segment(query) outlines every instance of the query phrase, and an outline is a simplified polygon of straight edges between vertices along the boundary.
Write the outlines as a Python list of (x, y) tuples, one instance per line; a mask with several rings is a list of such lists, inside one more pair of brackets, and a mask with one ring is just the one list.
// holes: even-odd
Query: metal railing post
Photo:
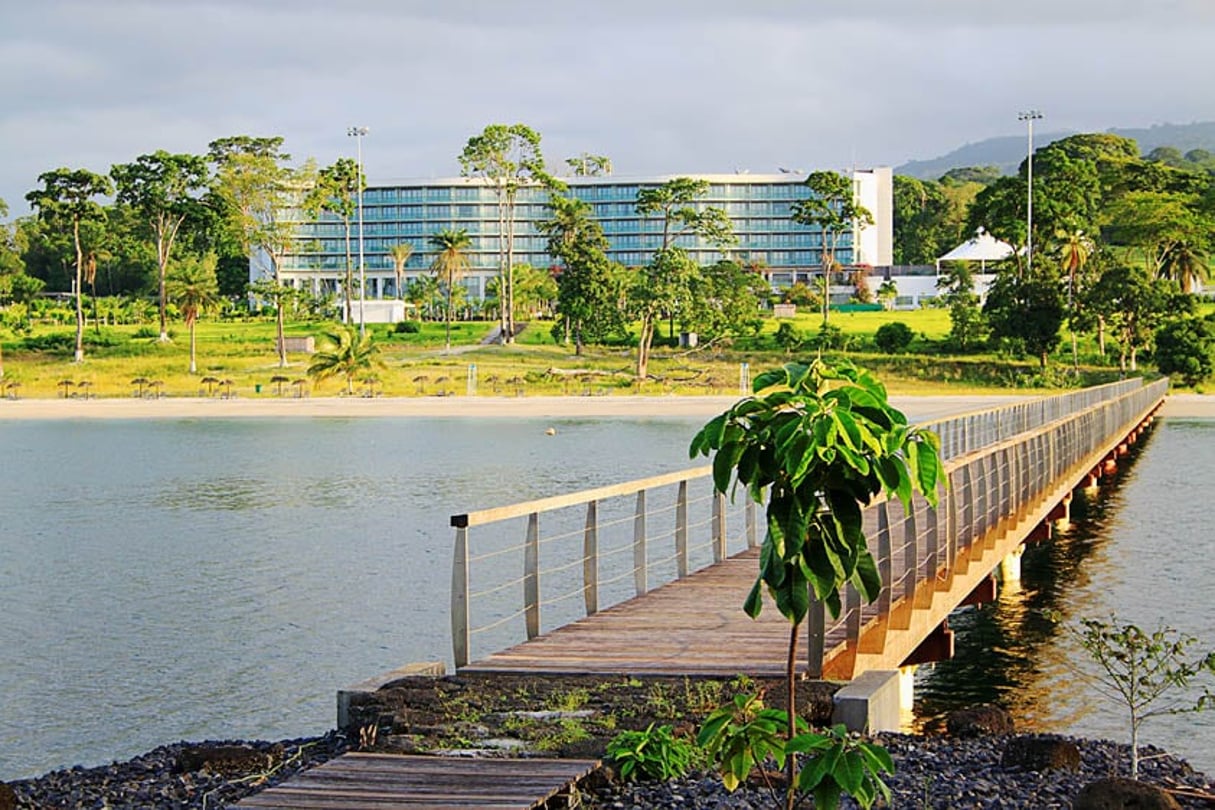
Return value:
[(594, 499), (587, 504), (587, 509), (584, 536), (583, 561), (584, 596), (585, 609), (588, 616), (597, 613), (598, 607), (598, 501)]
[(688, 483), (686, 479), (679, 483), (676, 502), (675, 549), (677, 568), (677, 578), (682, 579), (688, 575)]
[(450, 614), (453, 646), (453, 658), (456, 668), (466, 666), (469, 662), (470, 633), (469, 626), (469, 598), (468, 527), (457, 527), (456, 532), (453, 559)]
[(712, 545), (714, 562), (722, 562), (727, 556), (726, 507), (725, 493), (714, 492), (712, 506)]
[(539, 513), (532, 512), (529, 516), (527, 534), (524, 552), (524, 570), (523, 589), (527, 639), (532, 639), (540, 634), (539, 532)]
[(634, 522), (634, 533), (633, 552), (635, 593), (639, 596), (648, 591), (647, 572), (647, 541), (646, 518), (646, 490), (641, 490), (637, 494)]

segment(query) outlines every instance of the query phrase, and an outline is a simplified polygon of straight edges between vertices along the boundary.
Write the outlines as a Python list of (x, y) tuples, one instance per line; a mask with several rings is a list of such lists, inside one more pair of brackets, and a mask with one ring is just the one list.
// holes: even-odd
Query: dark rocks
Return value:
[(14, 810), (17, 806), (17, 799), (16, 795), (11, 787), (5, 783), (0, 782), (0, 810)]
[(1106, 778), (1086, 785), (1080, 792), (1073, 803), (1074, 810), (1180, 810), (1181, 806), (1170, 794), (1157, 786), (1125, 778)]
[(259, 750), (243, 745), (200, 745), (186, 747), (177, 757), (175, 773), (185, 773), (204, 771), (218, 775), (239, 776), (271, 770), (281, 759), (283, 752), (282, 746), (275, 746), (268, 750)]
[[(1000, 764), (1009, 738), (984, 736), (963, 739), (943, 736), (927, 737), (883, 733), (874, 740), (889, 749), (895, 764), (895, 773), (884, 777), (892, 792), (891, 807), (938, 810), (1036, 810), (1069, 808), (1085, 785), (1126, 767), (1127, 747), (1105, 741), (1071, 739), (1079, 754), (1079, 770), (1059, 769), (1036, 771)], [(594, 789), (588, 806), (602, 810), (632, 810), (636, 808), (716, 808), (736, 810), (774, 806), (762, 785), (748, 784), (728, 794), (714, 774), (699, 773), (671, 783), (615, 785)], [(1193, 790), (1210, 789), (1201, 775), (1193, 774), (1185, 763), (1155, 750), (1151, 761), (1143, 761), (1142, 778), (1150, 782), (1183, 785)], [(1182, 798), (1181, 808), (1200, 808), (1208, 805)], [(843, 808), (856, 808), (849, 799), (841, 804)], [(1118, 808), (1125, 805), (1091, 805), (1087, 806)]]
[[(349, 750), (345, 736), (331, 733), (321, 737), (284, 741), (279, 743), (234, 741), (193, 744), (179, 743), (163, 746), (126, 762), (91, 768), (79, 767), (48, 773), (36, 779), (14, 781), (10, 785), (15, 795), (18, 810), (55, 810), (70, 808), (114, 808), (173, 810), (212, 810), (230, 805), (249, 795), (279, 783), (305, 769), (324, 762)], [(182, 766), (193, 766), (198, 759), (190, 750), (220, 750), (225, 748), (253, 752), (241, 755), (246, 763), (273, 761), (279, 766), (263, 779), (218, 773), (200, 765), (198, 770), (182, 770)], [(213, 763), (222, 769), (224, 763), (235, 764), (236, 760), (222, 758)], [(265, 773), (260, 767), (252, 773)]]
[(1079, 749), (1075, 742), (1065, 738), (1051, 735), (1029, 735), (1013, 737), (1006, 743), (1000, 765), (1007, 768), (1013, 767), (1031, 771), (1043, 771), (1061, 769), (1075, 771), (1080, 768), (1081, 760)]
[(946, 716), (946, 728), (951, 736), (966, 738), (982, 736), (1011, 734), (1014, 730), (1014, 725), (1010, 714), (1003, 708), (989, 704), (982, 704), (952, 711)]

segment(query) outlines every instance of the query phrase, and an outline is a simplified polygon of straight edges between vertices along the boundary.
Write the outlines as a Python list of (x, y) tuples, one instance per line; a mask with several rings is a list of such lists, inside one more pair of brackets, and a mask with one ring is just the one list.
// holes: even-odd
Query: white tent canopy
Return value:
[(980, 227), (973, 238), (962, 244), (936, 259), (936, 267), (939, 274), (941, 261), (979, 261), (983, 270), (987, 261), (999, 261), (1014, 254), (1014, 248), (1006, 243), (996, 239)]

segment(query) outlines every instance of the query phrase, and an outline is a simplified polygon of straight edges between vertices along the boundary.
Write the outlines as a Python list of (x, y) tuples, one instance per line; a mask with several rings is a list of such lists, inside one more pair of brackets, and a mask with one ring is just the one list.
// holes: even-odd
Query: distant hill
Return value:
[[(996, 137), (965, 145), (945, 155), (927, 160), (912, 160), (894, 169), (895, 174), (908, 175), (923, 179), (937, 179), (951, 169), (972, 166), (997, 166), (1003, 174), (1014, 174), (1025, 157), (1027, 139), (1023, 135)], [(1107, 132), (1136, 140), (1143, 155), (1160, 146), (1174, 146), (1184, 153), (1193, 149), (1206, 149), (1215, 153), (1215, 121), (1179, 125), (1162, 123), (1148, 128), (1130, 129), (1112, 128)], [(1076, 133), (1071, 131), (1034, 133), (1034, 149)]]

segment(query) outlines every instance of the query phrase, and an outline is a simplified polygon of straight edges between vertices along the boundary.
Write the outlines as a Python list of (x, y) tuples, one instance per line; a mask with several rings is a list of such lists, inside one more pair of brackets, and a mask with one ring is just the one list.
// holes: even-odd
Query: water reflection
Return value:
[[(1098, 490), (1076, 492), (1071, 506), (1072, 524), (1051, 539), (1027, 549), (1022, 559), (1022, 579), (1017, 587), (1002, 586), (999, 598), (991, 604), (955, 610), (949, 621), (956, 634), (955, 659), (920, 668), (916, 681), (916, 726), (927, 731), (938, 727), (949, 710), (981, 702), (998, 704), (1011, 711), (1019, 728), (1125, 739), (1124, 720), (1117, 707), (1096, 696), (1087, 682), (1093, 666), (1071, 632), (1080, 619), (1117, 617), (1152, 629), (1162, 622), (1199, 636), (1207, 649), (1215, 640), (1203, 624), (1210, 616), (1187, 598), (1201, 589), (1209, 559), (1186, 555), (1184, 549), (1207, 532), (1201, 504), (1215, 479), (1215, 461), (1199, 449), (1215, 437), (1215, 421), (1159, 423), (1120, 463), (1118, 474)], [(1211, 770), (1215, 764), (1215, 721), (1182, 717), (1164, 719), (1145, 727), (1145, 741), (1176, 749), (1197, 767)]]

